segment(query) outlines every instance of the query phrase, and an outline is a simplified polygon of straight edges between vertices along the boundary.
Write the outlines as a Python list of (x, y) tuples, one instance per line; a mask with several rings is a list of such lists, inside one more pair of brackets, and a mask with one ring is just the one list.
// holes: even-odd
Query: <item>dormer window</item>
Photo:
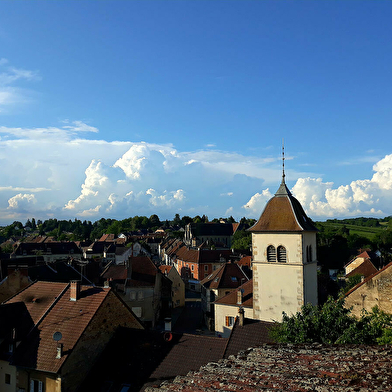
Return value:
[(270, 262), (276, 262), (276, 249), (273, 245), (269, 245), (267, 249), (267, 261)]
[(284, 246), (278, 246), (277, 250), (278, 256), (278, 262), (285, 263), (287, 262), (287, 258), (286, 249)]

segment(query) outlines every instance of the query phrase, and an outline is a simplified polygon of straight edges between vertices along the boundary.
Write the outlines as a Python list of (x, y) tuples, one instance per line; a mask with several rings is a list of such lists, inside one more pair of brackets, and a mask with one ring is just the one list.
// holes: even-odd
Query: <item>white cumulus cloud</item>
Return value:
[[(59, 219), (72, 219), (76, 217), (88, 217), (92, 220), (107, 217), (122, 219), (130, 216), (158, 214), (163, 219), (170, 219), (177, 213), (194, 216), (205, 214), (212, 217), (232, 215), (236, 218), (247, 217), (258, 217), (278, 186), (281, 175), (281, 165), (278, 157), (262, 156), (258, 157), (218, 150), (179, 151), (172, 144), (157, 144), (141, 142), (119, 141), (108, 142), (100, 139), (82, 139), (83, 133), (96, 134), (98, 129), (81, 121), (67, 121), (59, 126), (34, 128), (0, 127), (0, 160), (2, 167), (0, 174), (0, 219), (3, 224), (16, 217), (21, 220), (33, 217), (40, 219), (55, 217)], [(392, 155), (387, 155), (373, 166), (374, 173), (372, 178), (354, 179), (351, 183), (338, 185), (307, 173), (291, 171), (290, 178), (299, 178), (291, 189), (312, 219), (318, 218), (382, 214), (391, 214), (390, 202), (392, 195)]]
[(35, 195), (33, 194), (24, 194), (20, 193), (8, 199), (8, 209), (17, 210), (24, 210), (28, 208), (33, 204), (36, 203)]

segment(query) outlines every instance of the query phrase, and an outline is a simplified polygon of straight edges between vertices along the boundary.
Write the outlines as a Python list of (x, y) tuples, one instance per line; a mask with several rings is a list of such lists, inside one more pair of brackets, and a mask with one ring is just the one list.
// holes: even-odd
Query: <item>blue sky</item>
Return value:
[(278, 188), (281, 176), (281, 143), (285, 139), (287, 183), (313, 220), (354, 216), (386, 216), (392, 214), (391, 80), (392, 60), (392, 3), (388, 1), (100, 1), (5, 1), (0, 3), (0, 224), (31, 218), (85, 219), (94, 220), (104, 217), (122, 219), (130, 216), (158, 214), (162, 219), (172, 218), (176, 212), (185, 215), (207, 214), (210, 218), (232, 215), (236, 218), (259, 216), (267, 200)]

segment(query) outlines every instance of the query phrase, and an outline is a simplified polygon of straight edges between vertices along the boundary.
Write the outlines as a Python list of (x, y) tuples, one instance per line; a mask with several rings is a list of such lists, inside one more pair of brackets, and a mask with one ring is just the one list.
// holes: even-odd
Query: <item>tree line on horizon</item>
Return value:
[[(99, 238), (104, 234), (112, 234), (117, 235), (123, 232), (128, 233), (136, 232), (139, 230), (147, 230), (152, 232), (160, 228), (167, 230), (183, 227), (190, 223), (218, 223), (222, 218), (215, 218), (210, 221), (206, 215), (192, 217), (176, 214), (172, 220), (161, 220), (155, 213), (149, 217), (145, 216), (135, 216), (120, 220), (108, 218), (102, 218), (94, 222), (87, 220), (80, 220), (76, 218), (73, 220), (58, 220), (54, 218), (44, 220), (28, 219), (25, 224), (19, 221), (15, 221), (11, 224), (0, 229), (0, 236), (5, 240), (14, 236), (20, 237), (29, 233), (35, 233), (39, 235), (46, 235), (51, 236), (60, 241), (65, 240), (79, 241), (91, 239), (92, 240)], [(244, 218), (239, 221), (248, 225), (255, 220)], [(236, 223), (234, 217), (223, 218), (229, 223)]]
[[(78, 241), (89, 240), (93, 241), (105, 234), (131, 233), (140, 230), (147, 230), (151, 232), (161, 228), (180, 238), (183, 234), (175, 230), (190, 223), (218, 223), (222, 218), (209, 220), (206, 215), (190, 217), (186, 215), (181, 216), (177, 213), (172, 220), (160, 220), (159, 216), (154, 214), (149, 217), (145, 216), (135, 216), (120, 220), (108, 218), (102, 218), (94, 222), (87, 220), (58, 220), (54, 218), (44, 220), (28, 219), (25, 224), (17, 221), (0, 229), (0, 237), (3, 242), (13, 236), (22, 236), (29, 233), (51, 236), (60, 241), (65, 240)], [(326, 268), (336, 268), (340, 269), (347, 263), (349, 258), (361, 248), (381, 251), (386, 261), (390, 260), (390, 255), (392, 247), (392, 216), (381, 219), (371, 218), (329, 219), (324, 222), (313, 222), (318, 230), (317, 236), (318, 258), (321, 264)], [(237, 250), (244, 251), (249, 251), (251, 246), (251, 233), (246, 230), (254, 224), (257, 220), (244, 217), (239, 221), (240, 225), (233, 238), (232, 247)], [(374, 233), (368, 232), (363, 235), (352, 232), (348, 225), (357, 227), (374, 228)], [(238, 223), (231, 215), (224, 220), (229, 223)]]

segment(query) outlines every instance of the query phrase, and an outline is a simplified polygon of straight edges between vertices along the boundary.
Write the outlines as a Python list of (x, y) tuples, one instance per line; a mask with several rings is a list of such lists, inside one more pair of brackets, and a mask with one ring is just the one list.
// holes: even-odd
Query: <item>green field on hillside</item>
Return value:
[(385, 230), (385, 226), (383, 227), (370, 227), (348, 224), (341, 223), (323, 222), (317, 222), (317, 224), (322, 226), (326, 230), (331, 229), (335, 231), (335, 230), (339, 230), (341, 228), (345, 227), (349, 230), (351, 235), (354, 234), (368, 238), (369, 240), (373, 240), (375, 234), (379, 233)]

